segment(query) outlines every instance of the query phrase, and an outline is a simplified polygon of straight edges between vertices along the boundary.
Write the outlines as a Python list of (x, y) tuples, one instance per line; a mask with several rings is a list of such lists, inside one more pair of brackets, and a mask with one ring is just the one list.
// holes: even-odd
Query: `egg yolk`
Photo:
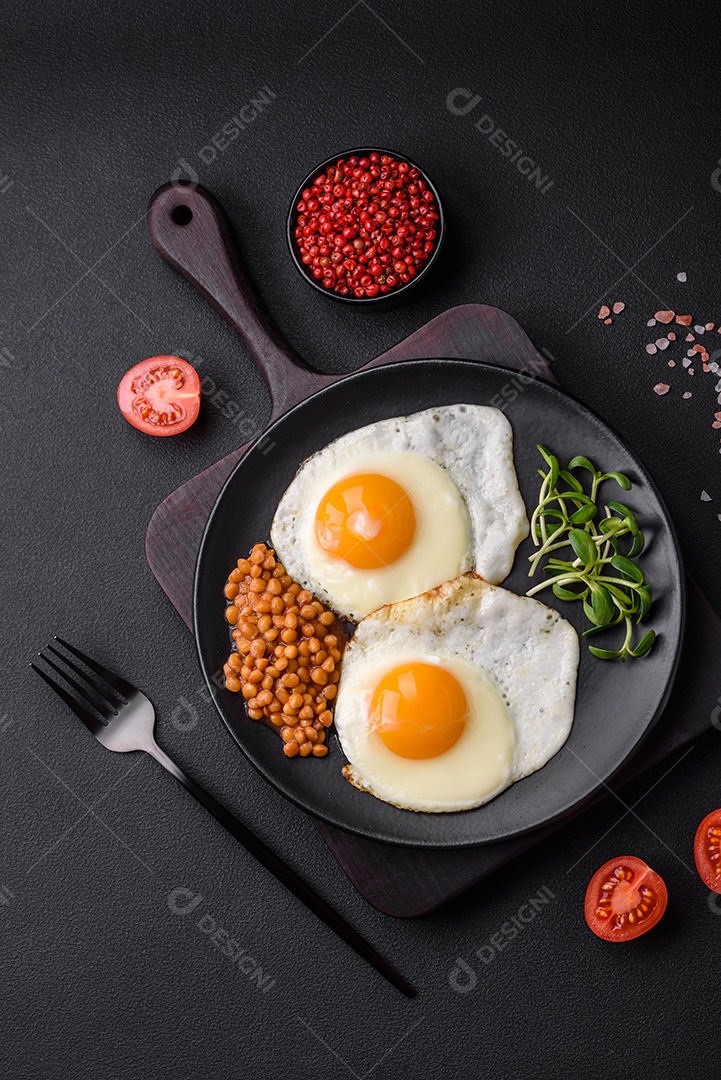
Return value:
[(322, 549), (329, 554), (342, 559), (356, 569), (374, 569), (392, 564), (409, 548), (415, 533), (416, 523), (413, 505), (408, 495), (400, 485), (388, 477), (376, 474), (360, 474), (344, 478), (331, 487), (321, 500), (316, 511), (315, 522), (316, 537)]
[(460, 683), (451, 673), (441, 667), (422, 663), (409, 663), (398, 667), (386, 674), (375, 689), (371, 703), (370, 724), (383, 742), (392, 752), (403, 758), (421, 759), (435, 757), (449, 750), (462, 735), (468, 715), (468, 706), (466, 696)]

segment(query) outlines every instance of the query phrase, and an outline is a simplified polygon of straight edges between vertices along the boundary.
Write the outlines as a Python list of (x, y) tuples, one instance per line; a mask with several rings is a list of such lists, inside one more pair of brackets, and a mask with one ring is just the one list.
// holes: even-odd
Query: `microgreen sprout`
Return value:
[[(613, 650), (588, 645), (590, 652), (599, 659), (625, 659), (644, 656), (652, 648), (656, 635), (650, 630), (634, 645), (634, 628), (647, 616), (651, 606), (651, 594), (642, 571), (635, 561), (644, 548), (644, 538), (632, 510), (618, 501), (601, 503), (598, 492), (605, 481), (613, 481), (625, 491), (631, 490), (631, 481), (621, 472), (600, 472), (587, 457), (575, 456), (564, 469), (556, 457), (543, 446), (538, 446), (548, 469), (539, 469), (541, 484), (538, 503), (531, 520), (531, 536), (538, 551), (530, 557), (529, 578), (535, 574), (543, 559), (548, 558), (542, 571), (549, 578), (527, 591), (530, 597), (550, 587), (557, 598), (564, 601), (580, 601), (591, 625), (584, 636), (590, 636), (619, 625), (624, 625), (624, 638), (620, 648)], [(590, 492), (582, 482), (578, 472), (590, 474)]]

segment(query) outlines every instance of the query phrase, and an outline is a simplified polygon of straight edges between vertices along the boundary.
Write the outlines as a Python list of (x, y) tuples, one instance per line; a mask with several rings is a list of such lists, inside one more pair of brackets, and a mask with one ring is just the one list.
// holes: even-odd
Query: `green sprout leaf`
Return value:
[[(644, 536), (631, 509), (619, 501), (601, 502), (598, 493), (605, 480), (612, 480), (626, 492), (632, 488), (631, 480), (624, 474), (616, 471), (602, 473), (586, 456), (578, 455), (565, 468), (548, 448), (539, 445), (539, 451), (547, 467), (546, 471), (539, 469), (541, 483), (539, 502), (531, 520), (531, 535), (537, 550), (529, 559), (531, 578), (541, 569), (545, 580), (529, 589), (527, 595), (532, 596), (549, 587), (558, 600), (571, 603), (580, 601), (589, 624), (584, 636), (607, 632), (622, 623), (625, 628), (623, 641), (618, 649), (589, 647), (592, 654), (600, 659), (624, 660), (644, 656), (652, 647), (657, 634), (649, 630), (634, 647), (634, 627), (646, 618), (651, 608), (651, 594), (643, 572), (635, 560), (644, 550)], [(582, 470), (590, 475), (585, 486), (573, 470)]]

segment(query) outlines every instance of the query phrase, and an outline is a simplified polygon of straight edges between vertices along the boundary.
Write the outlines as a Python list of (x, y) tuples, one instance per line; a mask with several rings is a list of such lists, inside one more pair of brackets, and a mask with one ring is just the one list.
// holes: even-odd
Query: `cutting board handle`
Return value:
[(147, 211), (148, 228), (154, 245), (165, 260), (185, 277), (238, 334), (261, 371), (271, 394), (272, 420), (335, 378), (314, 371), (306, 364), (285, 339), (270, 317), (253, 285), (240, 255), (232, 226), (222, 206), (210, 192), (202, 187), (170, 182), (159, 188), (152, 196)]

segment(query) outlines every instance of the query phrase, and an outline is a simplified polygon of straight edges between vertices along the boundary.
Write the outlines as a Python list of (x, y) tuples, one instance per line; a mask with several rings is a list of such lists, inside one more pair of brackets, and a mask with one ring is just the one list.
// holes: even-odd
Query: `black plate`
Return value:
[[(617, 771), (651, 729), (667, 700), (680, 654), (684, 609), (683, 575), (674, 531), (654, 484), (636, 458), (597, 416), (551, 384), (479, 362), (451, 360), (418, 360), (361, 372), (324, 389), (282, 417), (270, 428), (262, 448), (252, 448), (239, 463), (220, 494), (207, 525), (196, 568), (194, 618), (200, 661), (214, 702), (236, 741), (260, 772), (291, 800), (332, 825), (375, 840), (417, 847), (462, 847), (509, 838), (542, 826), (571, 812)], [(520, 488), (529, 513), (536, 506), (539, 484), (537, 443), (544, 443), (564, 461), (579, 453), (590, 457), (598, 467), (623, 471), (634, 481), (631, 493), (618, 493), (635, 510), (647, 540), (642, 563), (655, 600), (649, 624), (660, 636), (649, 656), (625, 664), (597, 660), (589, 654), (582, 638), (575, 725), (565, 746), (543, 769), (512, 786), (490, 803), (475, 810), (449, 814), (431, 814), (400, 810), (354, 788), (340, 775), (344, 758), (335, 734), (330, 740), (330, 753), (322, 760), (285, 759), (278, 737), (265, 726), (247, 719), (241, 698), (222, 689), (215, 681), (228, 655), (230, 640), (224, 617), (223, 586), (236, 561), (260, 540), (267, 540), (277, 503), (303, 460), (339, 436), (371, 422), (432, 407), (462, 402), (503, 405), (514, 430), (515, 462)], [(514, 567), (504, 586), (522, 595), (529, 586), (526, 557), (533, 548), (529, 539), (519, 549)], [(556, 602), (548, 590), (539, 597), (557, 607), (579, 630), (586, 627), (577, 605)]]

